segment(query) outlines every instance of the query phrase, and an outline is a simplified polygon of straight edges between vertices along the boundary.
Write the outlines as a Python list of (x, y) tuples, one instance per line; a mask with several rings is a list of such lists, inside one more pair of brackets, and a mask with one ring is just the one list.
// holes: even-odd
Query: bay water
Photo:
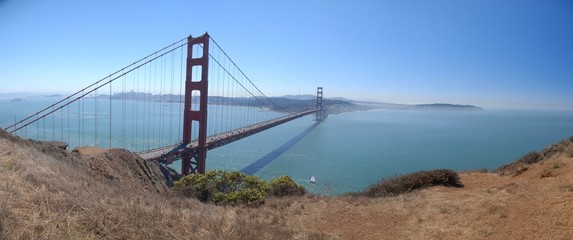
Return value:
[[(474, 169), (493, 169), (512, 161), (529, 152), (540, 150), (553, 143), (573, 135), (573, 110), (539, 109), (535, 110), (513, 109), (487, 109), (483, 111), (446, 111), (382, 110), (331, 115), (323, 122), (315, 126), (315, 122), (312, 116), (304, 117), (270, 129), (222, 147), (209, 151), (207, 155), (207, 169), (240, 170), (282, 147), (281, 154), (253, 174), (269, 180), (284, 175), (288, 175), (314, 193), (332, 195), (361, 190), (383, 178), (416, 171), (446, 168), (460, 171)], [(0, 127), (4, 128), (21, 118), (46, 106), (46, 100), (27, 99), (19, 103), (0, 98)], [(306, 135), (296, 141), (290, 141), (306, 131)], [(315, 176), (316, 183), (310, 183), (310, 176)], [(170, 138), (177, 138), (178, 134), (174, 132)], [(175, 162), (173, 167), (177, 169), (180, 163)], [(175, 107), (171, 110), (176, 113), (179, 109)], [(179, 120), (171, 120), (174, 126)]]
[[(531, 151), (541, 150), (551, 144), (573, 135), (573, 111), (568, 110), (503, 110), (470, 111), (466, 112), (446, 111), (386, 110), (347, 113), (330, 116), (315, 128), (304, 138), (268, 165), (255, 174), (266, 179), (271, 179), (281, 175), (289, 175), (298, 182), (303, 184), (312, 192), (329, 195), (361, 190), (383, 178), (416, 171), (444, 168), (458, 170), (487, 169), (491, 170), (510, 162)], [(230, 169), (236, 169), (247, 163), (228, 159), (245, 157), (254, 160), (313, 124), (313, 117), (305, 117), (243, 140), (233, 145), (214, 150), (209, 155), (208, 167)], [(315, 176), (316, 184), (310, 183), (310, 176)]]

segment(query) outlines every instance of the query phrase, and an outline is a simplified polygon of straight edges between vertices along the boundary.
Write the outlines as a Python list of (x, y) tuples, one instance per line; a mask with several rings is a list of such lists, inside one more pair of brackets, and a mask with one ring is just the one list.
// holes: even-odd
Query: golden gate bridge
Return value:
[(233, 142), (265, 130), (304, 116), (314, 114), (317, 121), (322, 121), (326, 116), (322, 100), (323, 88), (317, 87), (316, 102), (310, 101), (294, 106), (281, 106), (261, 91), (245, 74), (215, 40), (206, 33), (198, 37), (187, 37), (154, 52), (27, 117), (5, 128), (11, 134), (42, 141), (54, 141), (63, 142), (72, 146), (91, 146), (113, 148), (123, 148), (136, 152), (144, 159), (158, 161), (169, 164), (176, 160), (181, 160), (181, 174), (186, 175), (192, 173), (205, 173), (207, 151)]

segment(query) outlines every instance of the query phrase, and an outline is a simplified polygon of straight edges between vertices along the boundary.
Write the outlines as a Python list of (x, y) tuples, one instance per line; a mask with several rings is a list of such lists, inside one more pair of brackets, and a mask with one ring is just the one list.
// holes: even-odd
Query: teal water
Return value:
[[(254, 174), (266, 179), (272, 179), (282, 175), (289, 175), (298, 182), (305, 185), (310, 191), (321, 194), (337, 194), (353, 191), (358, 191), (386, 177), (415, 171), (442, 168), (458, 170), (479, 169), (483, 168), (494, 169), (519, 157), (533, 150), (540, 150), (555, 142), (573, 135), (573, 110), (509, 110), (505, 109), (469, 112), (437, 111), (387, 110), (330, 115), (325, 121), (314, 128), (306, 135), (275, 159)], [(309, 116), (298, 119), (247, 138), (208, 152), (207, 169), (215, 169), (240, 170), (282, 146), (314, 124), (313, 118)], [(5, 127), (21, 117), (33, 113), (50, 102), (33, 99), (15, 103), (0, 99), (0, 127)], [(163, 123), (167, 129), (169, 121), (175, 126), (179, 119), (173, 118), (168, 121), (159, 119), (147, 122), (139, 122), (138, 125)], [(174, 128), (171, 138), (162, 142), (171, 142), (178, 137), (179, 128)], [(169, 106), (163, 111), (177, 114), (178, 108)], [(147, 135), (136, 136), (140, 138), (147, 138), (157, 136), (150, 130)], [(317, 184), (309, 184), (310, 176), (315, 176)], [(113, 126), (132, 125), (135, 123), (113, 123)], [(118, 135), (112, 135), (112, 141), (121, 142)], [(82, 110), (88, 112), (90, 104), (86, 104)], [(112, 116), (120, 116), (121, 112)], [(217, 122), (224, 128), (223, 123)], [(133, 139), (122, 140), (128, 142)]]
[[(540, 150), (555, 142), (573, 135), (573, 111), (513, 110), (493, 110), (470, 112), (383, 110), (379, 111), (349, 113), (329, 116), (325, 122), (319, 125), (303, 139), (256, 174), (266, 179), (271, 179), (281, 175), (289, 175), (315, 193), (326, 194), (336, 194), (361, 190), (385, 177), (422, 170), (445, 168), (457, 170), (480, 169), (494, 169), (517, 158), (533, 150)], [(208, 166), (212, 168), (238, 169), (249, 162), (257, 159), (313, 124), (312, 117), (305, 117), (220, 149), (210, 152)], [(317, 180), (316, 184), (310, 184), (309, 178), (314, 175)], [(249, 159), (241, 161), (227, 160), (236, 158)], [(239, 153), (234, 157), (227, 154)]]

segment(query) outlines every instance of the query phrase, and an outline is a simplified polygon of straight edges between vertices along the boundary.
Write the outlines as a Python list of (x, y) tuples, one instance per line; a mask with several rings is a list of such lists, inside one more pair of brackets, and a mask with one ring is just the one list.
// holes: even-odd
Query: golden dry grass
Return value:
[(281, 201), (270, 200), (269, 206), (256, 209), (225, 207), (204, 204), (192, 199), (185, 199), (169, 193), (159, 193), (140, 189), (110, 181), (102, 181), (101, 177), (89, 171), (82, 159), (78, 158), (54, 148), (35, 142), (0, 138), (0, 239), (187, 239), (191, 238), (212, 239), (280, 239), (307, 238), (313, 234), (298, 231), (285, 226), (287, 216)]
[[(528, 170), (516, 177), (502, 176), (493, 173), (469, 172), (459, 174), (465, 188), (449, 188), (440, 186), (393, 197), (382, 198), (348, 197), (321, 198), (313, 203), (304, 202), (306, 211), (290, 220), (294, 224), (309, 230), (316, 230), (329, 235), (338, 236), (342, 239), (570, 239), (573, 234), (573, 159), (566, 154), (559, 154), (530, 166)], [(547, 168), (551, 174), (547, 176)]]
[[(434, 187), (397, 196), (378, 198), (348, 196), (328, 197), (308, 195), (300, 197), (270, 198), (259, 208), (217, 206), (179, 197), (169, 191), (160, 193), (149, 187), (134, 187), (132, 183), (107, 180), (92, 169), (89, 160), (41, 143), (16, 139), (0, 131), (0, 239), (374, 239), (569, 239), (573, 234), (573, 158), (571, 154), (573, 147), (570, 141), (542, 160), (527, 166), (527, 170), (516, 176), (500, 176), (494, 173), (474, 172), (459, 173), (464, 188)], [(107, 172), (123, 178), (116, 167)], [(147, 186), (146, 181), (138, 181)]]

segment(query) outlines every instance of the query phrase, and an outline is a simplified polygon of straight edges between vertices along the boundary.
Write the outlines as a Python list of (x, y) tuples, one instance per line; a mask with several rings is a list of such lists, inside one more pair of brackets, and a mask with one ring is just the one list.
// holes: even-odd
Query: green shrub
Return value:
[(196, 198), (203, 202), (207, 202), (211, 197), (211, 192), (207, 188), (207, 180), (206, 175), (196, 174), (192, 174), (184, 177), (180, 178), (180, 180), (174, 182), (174, 190), (180, 194), (186, 197), (191, 197)]
[(193, 174), (183, 177), (174, 183), (174, 190), (184, 196), (189, 197), (194, 197), (203, 202), (211, 202), (219, 204), (244, 205), (255, 206), (264, 203), (267, 191), (270, 189), (269, 184), (255, 176), (251, 176), (238, 172), (231, 172), (219, 170), (205, 172), (205, 175), (197, 174)]
[(350, 194), (357, 196), (380, 197), (393, 196), (413, 191), (417, 189), (421, 189), (433, 186), (440, 185), (454, 187), (460, 187), (464, 186), (459, 182), (460, 179), (456, 171), (451, 170), (441, 169), (440, 170), (426, 171), (422, 171), (409, 174), (391, 177), (387, 179), (384, 179), (380, 182), (372, 185), (362, 192), (353, 194)]
[(288, 176), (280, 176), (272, 181), (270, 184), (270, 194), (274, 196), (278, 196), (278, 197), (295, 195), (300, 196), (305, 194), (306, 190), (303, 186), (298, 184)]

